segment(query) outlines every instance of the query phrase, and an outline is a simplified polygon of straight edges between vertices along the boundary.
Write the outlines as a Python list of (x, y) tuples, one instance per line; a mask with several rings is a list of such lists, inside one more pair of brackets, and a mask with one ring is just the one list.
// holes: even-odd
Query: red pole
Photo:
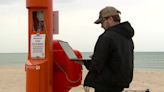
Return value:
[(28, 10), (28, 58), (27, 62), (25, 66), (26, 74), (26, 92), (52, 92), (53, 90), (53, 75), (52, 77), (53, 71), (53, 62), (52, 58), (53, 58), (52, 54), (53, 48), (52, 44), (53, 36), (53, 19), (52, 4), (52, 0), (26, 0), (26, 6)]

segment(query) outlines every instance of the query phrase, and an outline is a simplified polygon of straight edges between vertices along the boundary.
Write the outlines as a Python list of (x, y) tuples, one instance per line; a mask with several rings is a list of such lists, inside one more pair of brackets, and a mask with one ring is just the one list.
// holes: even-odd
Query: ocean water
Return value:
[(136, 52), (135, 55), (134, 60), (134, 64), (135, 68), (142, 68), (147, 69), (160, 70), (164, 70), (164, 52)]
[(5, 65), (9, 66), (12, 65), (16, 66), (20, 66), (25, 65), (25, 63), (27, 60), (27, 53), (0, 53), (0, 66), (7, 66)]
[[(140, 69), (155, 70), (160, 70), (164, 71), (164, 52), (135, 52), (134, 59), (134, 65), (135, 69)], [(27, 61), (27, 53), (0, 53), (0, 67), (3, 66), (24, 66), (26, 61)], [(93, 54), (90, 52), (83, 52), (82, 54), (84, 58), (89, 58), (87, 57)]]

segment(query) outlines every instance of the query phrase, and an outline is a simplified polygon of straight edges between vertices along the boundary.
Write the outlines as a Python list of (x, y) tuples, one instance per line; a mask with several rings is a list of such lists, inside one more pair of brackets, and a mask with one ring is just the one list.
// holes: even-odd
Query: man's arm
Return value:
[(92, 59), (92, 60), (89, 65), (89, 70), (92, 71), (99, 73), (101, 73), (103, 69), (109, 60), (109, 59), (111, 55), (112, 49), (112, 44), (113, 46), (112, 41), (109, 37), (99, 37), (99, 38), (96, 44), (94, 52)]

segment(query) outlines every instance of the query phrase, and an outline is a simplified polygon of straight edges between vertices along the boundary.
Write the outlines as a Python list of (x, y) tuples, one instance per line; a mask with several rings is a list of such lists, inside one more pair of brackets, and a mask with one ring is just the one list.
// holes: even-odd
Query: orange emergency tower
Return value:
[[(57, 11), (55, 14), (52, 10), (52, 0), (26, 0), (26, 6), (28, 10), (28, 59), (25, 65), (26, 75), (26, 92), (67, 92), (73, 87), (80, 85), (81, 83), (82, 76), (81, 65), (78, 64), (74, 62), (69, 59), (65, 49), (65, 46), (61, 46), (64, 44), (68, 44), (67, 43), (63, 41), (55, 40), (53, 42), (53, 36), (54, 30), (58, 28), (58, 26), (54, 26), (56, 22), (55, 18), (57, 17), (58, 13)], [(82, 58), (82, 57), (79, 51), (77, 51), (73, 50), (73, 52), (78, 58)]]
[(28, 9), (28, 15), (29, 27), (28, 39), (29, 37), (28, 44), (28, 60), (25, 67), (26, 67), (26, 92), (53, 92), (53, 75), (52, 77), (53, 71), (53, 48), (53, 42), (52, 44), (53, 38), (53, 19), (52, 4), (52, 0), (26, 0), (26, 6)]

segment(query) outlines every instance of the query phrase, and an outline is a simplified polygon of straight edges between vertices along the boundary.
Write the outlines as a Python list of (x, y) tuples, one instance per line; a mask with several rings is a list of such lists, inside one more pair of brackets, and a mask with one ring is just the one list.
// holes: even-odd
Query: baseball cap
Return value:
[(116, 8), (111, 6), (108, 6), (104, 8), (99, 12), (99, 18), (93, 23), (98, 24), (103, 20), (103, 19), (107, 17), (121, 14), (121, 12), (117, 9)]

